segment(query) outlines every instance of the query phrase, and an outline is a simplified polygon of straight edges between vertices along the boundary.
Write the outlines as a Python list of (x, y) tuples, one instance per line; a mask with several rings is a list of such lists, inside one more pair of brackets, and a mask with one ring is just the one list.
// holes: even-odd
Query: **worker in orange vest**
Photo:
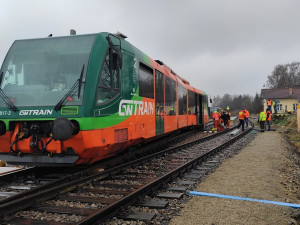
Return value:
[(270, 98), (267, 102), (267, 110), (271, 111), (272, 104), (272, 100)]
[(242, 131), (244, 131), (244, 124), (245, 118), (245, 114), (244, 110), (241, 110), (238, 114), (239, 123), (238, 128), (239, 129), (242, 125)]
[(214, 121), (214, 127), (216, 131), (218, 129), (219, 121), (219, 115), (217, 111), (214, 111), (213, 115), (212, 113), (212, 118)]
[(246, 127), (248, 127), (248, 119), (250, 114), (248, 110), (247, 112), (247, 109), (244, 109), (244, 114)]
[(219, 129), (221, 125), (222, 125), (223, 121), (222, 117), (221, 117), (223, 109), (219, 107), (218, 116), (219, 116), (218, 127)]
[(266, 123), (268, 126), (268, 131), (270, 131), (270, 127), (271, 117), (272, 115), (270, 111), (268, 109), (266, 112)]

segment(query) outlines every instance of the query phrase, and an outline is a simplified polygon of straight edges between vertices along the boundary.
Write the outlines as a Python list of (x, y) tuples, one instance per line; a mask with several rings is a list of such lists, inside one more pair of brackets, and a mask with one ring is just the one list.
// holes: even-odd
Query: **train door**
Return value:
[(155, 103), (156, 111), (155, 109), (156, 115), (156, 135), (159, 135), (164, 133), (164, 87), (163, 83), (164, 79), (164, 75), (158, 71), (156, 69), (155, 74)]
[(196, 108), (197, 120), (197, 124), (199, 125), (203, 124), (203, 113), (204, 115), (202, 104), (202, 100), (203, 96), (202, 95), (198, 95), (197, 93)]

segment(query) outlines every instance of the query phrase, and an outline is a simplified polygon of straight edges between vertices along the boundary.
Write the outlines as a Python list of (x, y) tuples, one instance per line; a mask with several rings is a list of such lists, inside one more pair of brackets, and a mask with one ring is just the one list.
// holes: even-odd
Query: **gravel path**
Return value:
[[(219, 168), (214, 173), (210, 174), (204, 182), (201, 182), (195, 191), (207, 192), (228, 195), (261, 199), (276, 201), (297, 203), (300, 204), (300, 200), (296, 197), (298, 193), (293, 193), (286, 188), (287, 178), (288, 174), (284, 173), (286, 166), (295, 164), (288, 158), (289, 152), (288, 145), (278, 132), (270, 132), (258, 133), (257, 137), (237, 155), (233, 158), (225, 160)], [(255, 202), (224, 199), (220, 198), (204, 197), (194, 196), (184, 207), (178, 217), (174, 217), (170, 223), (172, 225), (201, 225), (199, 224), (211, 225), (236, 224), (255, 225), (260, 224), (275, 225), (298, 224), (291, 216), (291, 213), (295, 213), (294, 209), (287, 207)], [(299, 174), (299, 168), (295, 169)]]

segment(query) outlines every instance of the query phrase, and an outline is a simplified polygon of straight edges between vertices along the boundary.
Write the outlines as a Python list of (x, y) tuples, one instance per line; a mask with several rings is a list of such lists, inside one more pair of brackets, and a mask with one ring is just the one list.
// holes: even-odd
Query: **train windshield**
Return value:
[[(81, 36), (74, 36), (53, 38), (25, 40), (15, 41), (8, 53), (4, 61), (0, 71), (0, 75), (1, 88), (6, 96), (0, 99), (0, 107), (6, 107), (5, 98), (10, 100), (16, 107), (21, 106), (56, 106), (62, 99), (66, 99), (63, 105), (78, 105), (82, 104), (82, 100), (86, 71), (88, 64), (90, 54), (96, 35), (83, 35)], [(76, 90), (75, 86), (81, 88), (81, 90)], [(70, 89), (74, 89), (71, 97)], [(80, 85), (76, 84), (80, 79)]]

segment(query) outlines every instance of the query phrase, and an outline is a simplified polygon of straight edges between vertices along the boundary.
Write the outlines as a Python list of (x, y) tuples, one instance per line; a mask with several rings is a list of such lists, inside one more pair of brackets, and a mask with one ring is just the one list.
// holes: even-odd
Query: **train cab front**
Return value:
[(0, 151), (0, 160), (5, 161), (11, 164), (22, 164), (40, 166), (66, 166), (75, 164), (79, 157), (74, 148), (68, 142), (68, 140), (74, 142), (75, 137), (78, 133), (80, 128), (78, 122), (74, 120), (73, 121), (66, 118), (57, 118), (59, 119), (49, 121), (45, 120), (21, 121), (9, 121), (8, 130), (6, 130), (6, 124), (2, 121), (0, 121), (0, 144), (1, 142)]
[(33, 164), (42, 166), (47, 165), (73, 165), (78, 161), (79, 155), (75, 148), (82, 148), (82, 139), (80, 139), (80, 122), (83, 116), (83, 103), (86, 79), (89, 61), (96, 35), (80, 35), (73, 36), (24, 40), (15, 41), (6, 56), (0, 71), (0, 160), (19, 164), (23, 163), (28, 164)]

